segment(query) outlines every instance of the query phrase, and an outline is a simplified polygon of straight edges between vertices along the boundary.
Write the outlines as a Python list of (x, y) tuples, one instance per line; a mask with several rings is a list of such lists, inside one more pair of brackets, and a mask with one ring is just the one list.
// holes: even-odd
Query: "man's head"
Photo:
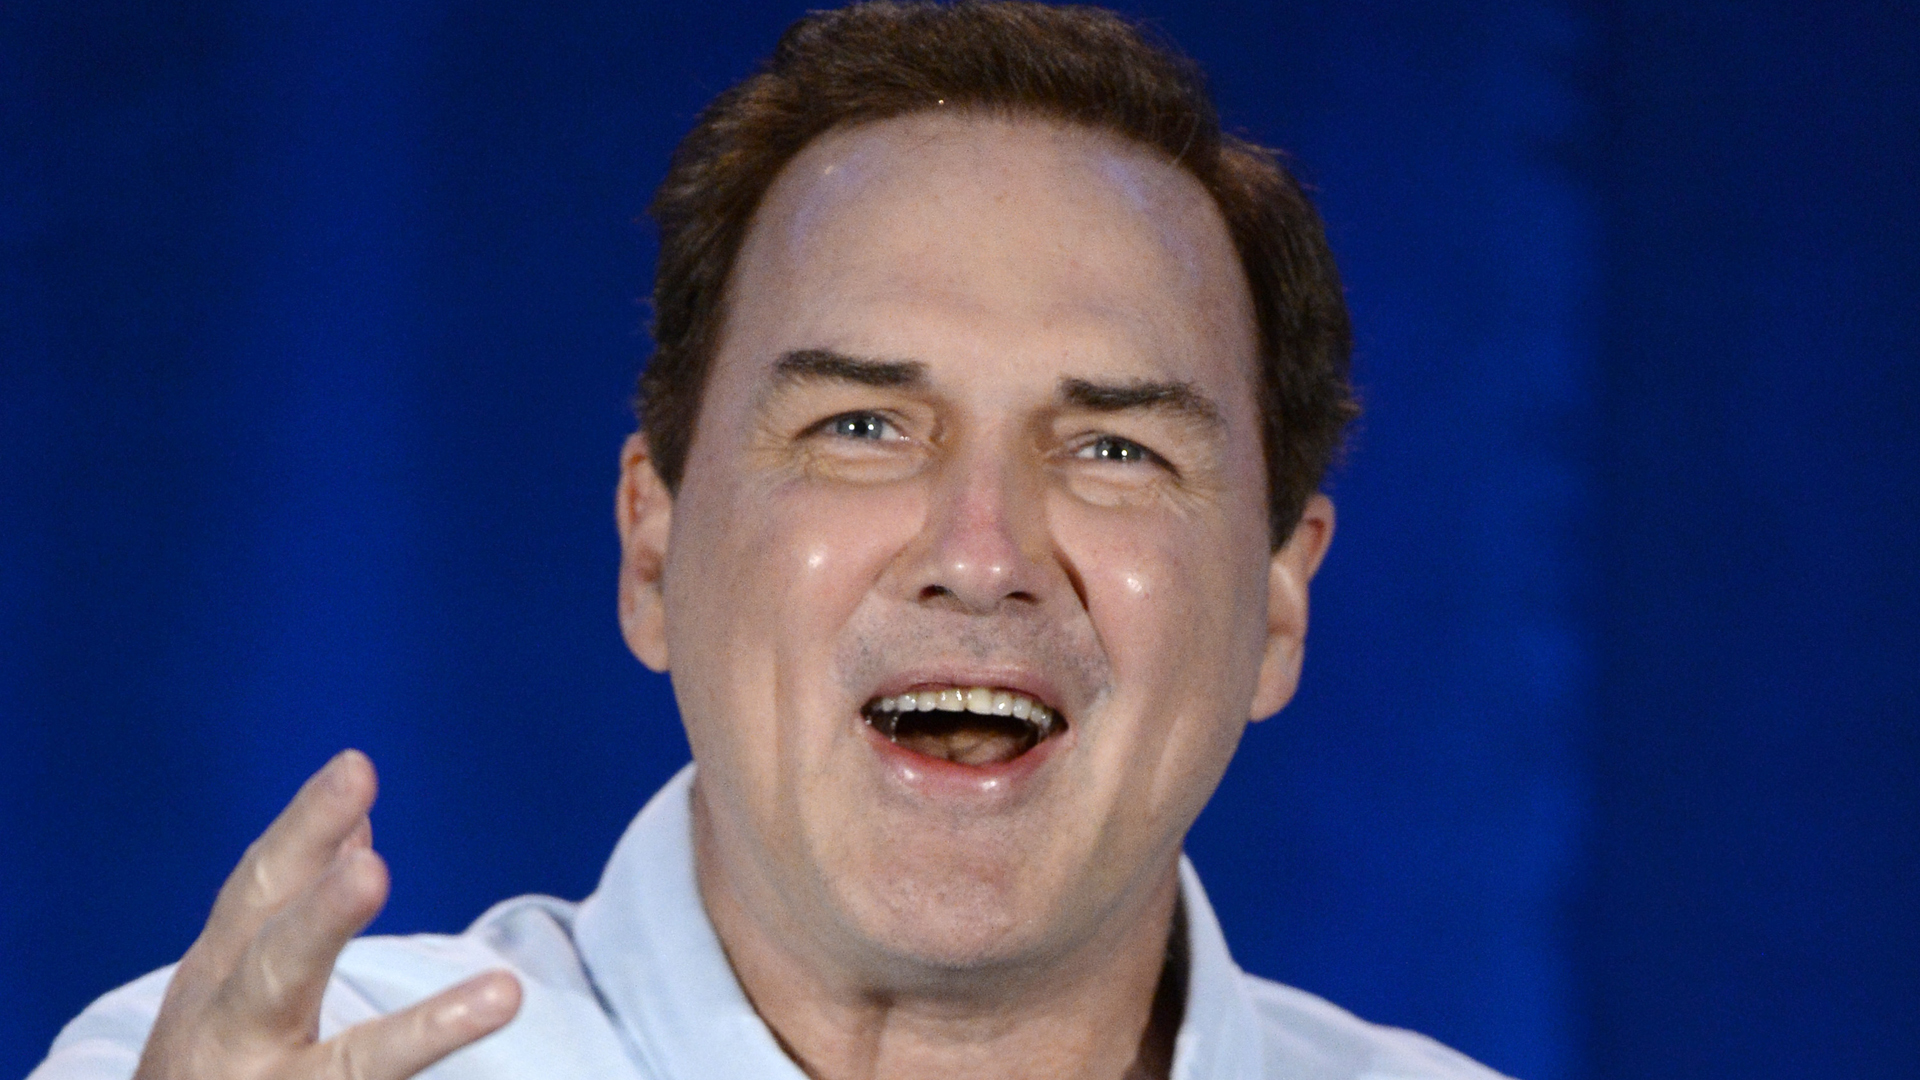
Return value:
[(1251, 291), (1259, 336), (1259, 393), (1273, 544), (1281, 544), (1338, 452), (1344, 427), (1357, 411), (1347, 377), (1351, 338), (1344, 298), (1318, 214), (1272, 152), (1223, 132), (1199, 71), (1183, 58), (1150, 42), (1121, 17), (1101, 9), (1021, 3), (869, 4), (807, 15), (788, 29), (765, 68), (715, 99), (680, 145), (651, 207), (662, 238), (653, 300), (655, 352), (641, 380), (642, 423), (657, 468), (671, 491), (677, 489), (701, 409), (702, 393), (726, 317), (731, 270), (759, 202), (789, 160), (816, 137), (835, 128), (942, 108), (1046, 118), (1106, 131), (1154, 150), (1201, 182), (1226, 222)]
[[(1297, 684), (1309, 581), (1332, 533), (1331, 505), (1312, 492), (1345, 415), (1345, 322), (1312, 212), (1262, 153), (1222, 141), (1191, 74), (1104, 14), (1019, 7), (887, 8), (812, 16), (786, 37), (769, 71), (720, 99), (682, 149), (661, 195), (660, 350), (647, 377), (646, 436), (628, 442), (620, 492), (622, 629), (643, 661), (671, 672), (699, 771), (695, 808), (703, 887), (722, 933), (753, 934), (857, 981), (993, 977), (1073, 963), (1166, 915), (1180, 840), (1219, 780), (1247, 719), (1280, 709)], [(1139, 94), (1111, 121), (1097, 107), (1130, 70)], [(1318, 449), (1299, 442), (1293, 417), (1320, 407)], [(1315, 461), (1311, 472), (1271, 481), (1275, 462)], [(866, 93), (890, 105), (827, 107)], [(806, 119), (772, 126), (764, 111)]]

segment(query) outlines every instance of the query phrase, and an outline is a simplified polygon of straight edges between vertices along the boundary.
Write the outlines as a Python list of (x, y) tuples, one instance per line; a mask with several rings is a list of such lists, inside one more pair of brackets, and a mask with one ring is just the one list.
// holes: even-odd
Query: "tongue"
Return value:
[(895, 737), (898, 744), (918, 753), (960, 764), (975, 766), (1001, 763), (1013, 759), (1029, 748), (1029, 740), (1006, 731), (980, 727), (963, 726), (938, 732), (901, 732)]

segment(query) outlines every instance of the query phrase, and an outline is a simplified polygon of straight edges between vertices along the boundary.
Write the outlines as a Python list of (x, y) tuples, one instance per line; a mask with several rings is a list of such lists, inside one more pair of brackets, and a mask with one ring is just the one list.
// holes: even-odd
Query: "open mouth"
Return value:
[(1057, 711), (1024, 693), (990, 687), (942, 687), (924, 688), (868, 702), (861, 712), (868, 723), (894, 743), (925, 756), (969, 766), (994, 765), (1015, 759), (1046, 740), (1065, 732), (1067, 724)]

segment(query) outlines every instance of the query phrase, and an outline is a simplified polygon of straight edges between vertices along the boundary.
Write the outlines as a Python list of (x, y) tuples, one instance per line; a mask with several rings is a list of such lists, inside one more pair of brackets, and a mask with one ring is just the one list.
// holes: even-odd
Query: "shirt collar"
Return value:
[[(595, 893), (580, 905), (573, 931), (584, 965), (642, 1070), (664, 1080), (806, 1079), (753, 1008), (734, 976), (699, 896), (694, 867), (690, 803), (694, 766), (688, 765), (652, 798), (618, 843)], [(1257, 1020), (1216, 918), (1192, 867), (1183, 856), (1180, 873), (1188, 936), (1189, 978), (1183, 1023), (1175, 1044), (1174, 1080), (1252, 1080), (1260, 1075), (1261, 1053)]]

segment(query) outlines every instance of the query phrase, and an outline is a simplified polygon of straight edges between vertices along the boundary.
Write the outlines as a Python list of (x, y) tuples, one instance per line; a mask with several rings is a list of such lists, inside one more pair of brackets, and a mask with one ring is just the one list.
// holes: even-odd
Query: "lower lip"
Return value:
[(895, 782), (917, 795), (939, 801), (992, 802), (1015, 797), (1032, 785), (1033, 777), (1060, 751), (1063, 743), (1074, 736), (1072, 728), (1041, 741), (1031, 749), (1007, 761), (983, 765), (965, 765), (921, 754), (894, 742), (862, 719), (861, 724), (883, 767)]

